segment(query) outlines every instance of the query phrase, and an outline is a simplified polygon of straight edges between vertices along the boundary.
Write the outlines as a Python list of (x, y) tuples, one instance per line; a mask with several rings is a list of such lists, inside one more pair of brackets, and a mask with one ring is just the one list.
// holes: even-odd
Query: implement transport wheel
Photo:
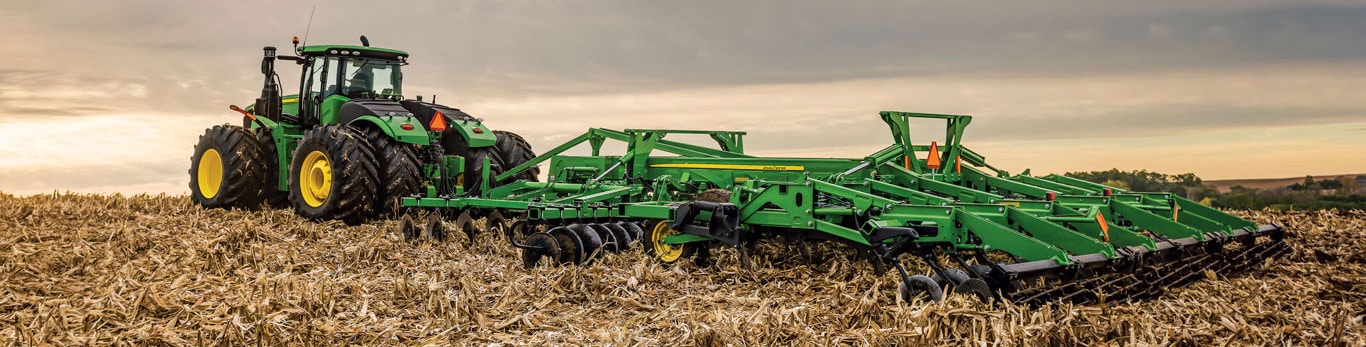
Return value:
[(666, 237), (681, 233), (668, 226), (668, 221), (661, 220), (651, 224), (646, 236), (642, 243), (645, 247), (647, 253), (657, 258), (664, 263), (673, 263), (680, 259), (692, 257), (696, 251), (696, 246), (689, 244), (666, 244), (661, 241)]
[(289, 207), (289, 194), (287, 182), (285, 191), (278, 188), (280, 180), (280, 163), (274, 138), (269, 130), (259, 127), (255, 132), (257, 146), (261, 156), (261, 163), (264, 168), (260, 196), (262, 202), (273, 208), (284, 208)]
[[(496, 140), (495, 146), (505, 165), (503, 169), (507, 171), (535, 158), (536, 154), (532, 151), (531, 147), (527, 141), (519, 135), (511, 132), (499, 130), (495, 130)], [(519, 180), (525, 180), (531, 182), (537, 182), (540, 169), (534, 166), (514, 175), (499, 184), (507, 184)]]
[(191, 159), (189, 186), (192, 200), (197, 204), (206, 208), (224, 208), (255, 209), (260, 202), (259, 196), (266, 166), (265, 161), (261, 156), (255, 136), (249, 131), (241, 127), (230, 125), (218, 125), (209, 129), (201, 136)]
[(554, 236), (544, 232), (538, 232), (532, 234), (526, 238), (524, 245), (530, 247), (537, 247), (535, 248), (522, 248), (522, 259), (525, 267), (529, 269), (534, 267), (540, 263), (543, 257), (547, 259), (552, 263), (558, 263), (561, 256), (561, 246)]
[(922, 275), (915, 275), (910, 277), (898, 284), (898, 292), (900, 293), (902, 300), (908, 302), (912, 299), (923, 295), (932, 301), (937, 302), (943, 300), (943, 289), (932, 279)]
[(400, 200), (404, 197), (416, 196), (421, 188), (421, 169), (416, 148), (410, 144), (398, 142), (378, 128), (371, 127), (363, 130), (366, 140), (372, 148), (378, 164), (377, 170), (379, 181), (377, 186), (374, 213), (381, 217), (398, 213), (400, 209)]
[(335, 124), (316, 127), (306, 133), (296, 149), (290, 172), (291, 201), (299, 215), (312, 220), (337, 219), (353, 225), (363, 222), (370, 214), (375, 202), (378, 177), (375, 158), (369, 146), (361, 135), (348, 126)]

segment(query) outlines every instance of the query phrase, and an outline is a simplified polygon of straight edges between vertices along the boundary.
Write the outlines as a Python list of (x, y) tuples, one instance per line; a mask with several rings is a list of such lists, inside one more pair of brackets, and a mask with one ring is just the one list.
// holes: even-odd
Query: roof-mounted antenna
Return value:
[(365, 35), (361, 35), (360, 38), (360, 40), (363, 46), (365, 47), (369, 47), (370, 45), (369, 41)]
[[(314, 14), (316, 10), (316, 6), (315, 4), (310, 12), (310, 14), (303, 42), (303, 46), (307, 46), (307, 41), (309, 33), (311, 29), (311, 22), (313, 18)], [(296, 50), (297, 52), (297, 48), (296, 46)]]

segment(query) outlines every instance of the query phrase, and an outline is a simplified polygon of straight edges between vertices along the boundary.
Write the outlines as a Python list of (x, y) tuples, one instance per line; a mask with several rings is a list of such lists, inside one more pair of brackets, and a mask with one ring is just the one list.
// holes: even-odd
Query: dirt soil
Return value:
[(733, 250), (716, 251), (716, 266), (663, 265), (637, 250), (603, 258), (590, 266), (523, 268), (514, 248), (492, 235), (478, 236), (475, 241), (407, 242), (397, 233), (397, 221), (381, 221), (357, 226), (303, 221), (286, 209), (251, 212), (198, 209), (184, 196), (41, 195), (17, 197), (0, 193), (0, 345), (430, 345), (507, 343), (517, 345), (591, 344), (636, 345), (999, 345), (1366, 345), (1366, 211), (1238, 212), (1260, 223), (1278, 223), (1291, 230), (1293, 253), (1245, 276), (1207, 279), (1149, 301), (1031, 309), (1008, 304), (989, 305), (956, 294), (939, 303), (897, 302), (894, 275), (873, 276), (871, 267), (840, 247), (817, 247), (818, 263), (808, 264), (788, 245), (764, 243), (754, 271), (739, 270)]

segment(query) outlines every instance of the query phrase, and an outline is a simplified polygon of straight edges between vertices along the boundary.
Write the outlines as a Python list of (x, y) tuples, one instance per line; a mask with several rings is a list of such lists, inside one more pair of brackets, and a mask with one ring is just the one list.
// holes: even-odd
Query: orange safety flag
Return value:
[(1100, 228), (1103, 234), (1103, 242), (1109, 242), (1109, 238), (1108, 229), (1109, 228), (1108, 223), (1102, 214), (1098, 212), (1096, 216), (1096, 219), (1100, 226)]
[(926, 164), (929, 169), (936, 169), (940, 168), (941, 164), (939, 156), (939, 153), (936, 142), (932, 142), (926, 159), (927, 163)]

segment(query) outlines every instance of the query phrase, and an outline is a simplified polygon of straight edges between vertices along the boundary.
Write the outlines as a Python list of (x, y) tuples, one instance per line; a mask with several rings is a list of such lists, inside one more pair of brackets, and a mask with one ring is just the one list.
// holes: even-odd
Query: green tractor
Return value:
[[(292, 206), (299, 215), (314, 220), (340, 220), (353, 224), (398, 211), (400, 198), (416, 196), (461, 197), (517, 180), (537, 181), (538, 169), (525, 170), (498, 183), (489, 178), (536, 157), (526, 140), (515, 133), (491, 130), (481, 120), (452, 107), (403, 97), (403, 73), (409, 54), (403, 51), (369, 46), (368, 40), (361, 35), (362, 45), (300, 45), (297, 36), (293, 41), (296, 56), (277, 56), (275, 47), (265, 47), (261, 68), (265, 81), (260, 97), (245, 109), (234, 105), (229, 108), (244, 115), (243, 125), (216, 125), (206, 130), (195, 147), (189, 171), (192, 201), (206, 208), (254, 209), (264, 205), (275, 207)], [(300, 87), (296, 94), (283, 95), (274, 63), (281, 59), (301, 65)]]

